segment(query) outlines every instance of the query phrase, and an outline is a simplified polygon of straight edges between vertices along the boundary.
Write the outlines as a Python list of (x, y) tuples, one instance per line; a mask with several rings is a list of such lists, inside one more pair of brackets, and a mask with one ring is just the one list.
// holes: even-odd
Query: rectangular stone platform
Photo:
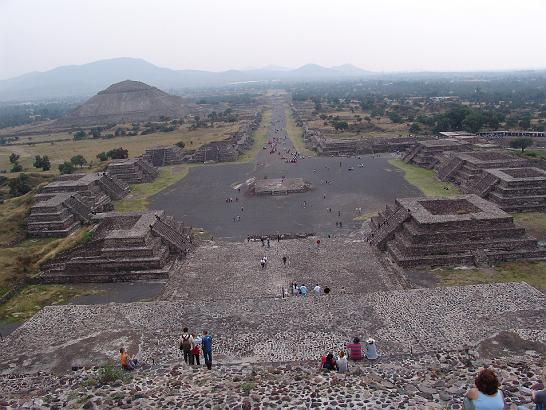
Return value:
[(119, 160), (115, 160), (111, 163), (109, 165), (106, 171), (108, 175), (119, 180), (121, 180), (128, 184), (135, 184), (151, 182), (152, 181), (159, 176), (159, 171), (144, 159), (139, 157), (140, 158), (134, 158)]
[(39, 279), (42, 283), (117, 281), (166, 278), (174, 260), (179, 256), (184, 256), (192, 249), (192, 236), (191, 229), (183, 226), (171, 217), (165, 215), (163, 211), (140, 213), (119, 213), (115, 212), (98, 214), (93, 217), (98, 224), (92, 234), (91, 240), (84, 245), (59, 256), (43, 267)]
[(538, 168), (530, 167), (522, 168), (509, 168), (489, 169), (485, 170), (481, 180), (480, 178), (471, 189), (478, 191), (481, 181), (489, 181), (490, 186), (483, 196), (496, 204), (504, 210), (509, 212), (526, 211), (542, 211), (546, 210), (546, 171)]
[(407, 152), (403, 158), (406, 163), (410, 163), (424, 168), (431, 169), (437, 165), (439, 161), (439, 156), (446, 151), (452, 151), (457, 152), (464, 151), (468, 151), (471, 147), (470, 143), (456, 139), (441, 139), (435, 140), (420, 141)]
[(277, 178), (266, 179), (258, 180), (253, 183), (250, 188), (253, 193), (257, 195), (285, 195), (291, 193), (299, 193), (307, 191), (310, 189), (310, 184), (305, 182), (302, 178), (283, 178), (285, 179)]
[(158, 145), (146, 150), (142, 158), (150, 164), (155, 167), (159, 167), (179, 164), (184, 162), (184, 156), (183, 152), (181, 148), (175, 145)]
[(475, 195), (462, 195), (457, 197), (407, 198), (396, 199), (394, 207), (389, 207), (376, 218), (372, 219), (370, 223), (372, 231), (368, 239), (371, 244), (387, 251), (390, 257), (401, 267), (408, 268), (423, 266), (438, 266), (479, 265), (522, 258), (546, 258), (546, 249), (538, 246), (536, 239), (526, 235), (525, 230), (515, 225), (512, 216), (503, 211), (496, 205)]

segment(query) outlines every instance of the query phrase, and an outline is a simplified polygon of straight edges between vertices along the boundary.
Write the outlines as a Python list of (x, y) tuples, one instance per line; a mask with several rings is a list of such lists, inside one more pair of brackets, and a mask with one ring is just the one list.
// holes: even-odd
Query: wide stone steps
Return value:
[(184, 252), (188, 249), (189, 245), (184, 241), (183, 236), (170, 225), (159, 218), (157, 218), (155, 222), (151, 227), (152, 231), (162, 238), (167, 242), (174, 247), (180, 252)]
[(439, 168), (438, 173), (438, 178), (443, 181), (447, 181), (456, 173), (459, 168), (463, 165), (464, 161), (457, 157), (452, 157), (446, 165)]
[(396, 231), (396, 230), (400, 229), (401, 225), (408, 219), (410, 215), (407, 209), (401, 207), (391, 215), (379, 228), (372, 232), (368, 235), (368, 240), (372, 246), (376, 246), (380, 249), (384, 249), (387, 241), (391, 239)]
[(489, 173), (485, 172), (483, 176), (473, 184), (468, 186), (468, 192), (473, 193), (482, 197), (485, 197), (489, 192), (498, 182), (498, 178), (493, 175)]
[(91, 208), (74, 196), (71, 196), (63, 203), (72, 213), (79, 217), (82, 222), (87, 223), (91, 222), (92, 212)]
[(403, 161), (406, 163), (409, 163), (421, 149), (421, 146), (417, 145), (416, 145), (403, 157)]

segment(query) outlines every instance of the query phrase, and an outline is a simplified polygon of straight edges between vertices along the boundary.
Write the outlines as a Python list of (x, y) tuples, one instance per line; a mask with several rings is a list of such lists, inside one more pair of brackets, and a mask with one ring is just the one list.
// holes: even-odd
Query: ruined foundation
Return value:
[(512, 217), (494, 204), (475, 195), (462, 195), (455, 197), (409, 198), (397, 199), (394, 206), (389, 206), (370, 222), (372, 231), (368, 238), (369, 242), (380, 249), (386, 251), (397, 264), (404, 268), (431, 266), (448, 266), (467, 265), (485, 266), (498, 261), (505, 261), (523, 258), (546, 258), (546, 249), (539, 247), (535, 239), (527, 235), (524, 229), (515, 225)]
[(159, 176), (159, 171), (144, 159), (142, 158), (130, 158), (132, 159), (115, 160), (109, 165), (106, 171), (108, 175), (119, 180), (123, 181), (128, 184), (135, 184), (151, 182), (152, 181)]
[(165, 278), (178, 257), (183, 257), (193, 248), (193, 240), (190, 228), (165, 215), (163, 211), (141, 213), (104, 213), (95, 216), (94, 221), (98, 223), (90, 241), (56, 258), (45, 266), (40, 274), (39, 281), (43, 283), (96, 282), (128, 281), (143, 279), (158, 279)]
[(474, 183), (468, 186), (467, 191), (481, 196), (496, 204), (502, 209), (508, 212), (531, 211), (546, 211), (546, 171), (538, 168), (530, 167), (523, 167), (521, 168), (510, 168), (488, 169), (484, 170), (480, 178), (477, 178)]
[(439, 156), (446, 151), (455, 151), (457, 152), (470, 150), (470, 144), (467, 142), (454, 139), (443, 139), (439, 140), (430, 140), (418, 142), (407, 152), (403, 158), (404, 162), (416, 165), (428, 169), (434, 168), (439, 163)]
[(124, 197), (130, 190), (124, 182), (111, 177), (104, 173), (90, 173), (88, 174), (73, 174), (61, 176), (54, 181), (45, 186), (35, 198), (36, 202), (32, 207), (27, 223), (27, 231), (29, 235), (37, 237), (64, 237), (75, 231), (84, 223), (90, 223), (93, 213), (109, 211), (113, 209), (112, 200)]
[(286, 195), (292, 193), (298, 193), (305, 192), (311, 189), (310, 183), (304, 181), (303, 178), (280, 178), (276, 179), (264, 179), (256, 181), (249, 186), (249, 193), (257, 195)]
[(155, 167), (159, 167), (171, 165), (175, 165), (184, 162), (184, 155), (181, 148), (175, 145), (159, 145), (146, 150), (146, 151), (142, 158), (150, 164)]

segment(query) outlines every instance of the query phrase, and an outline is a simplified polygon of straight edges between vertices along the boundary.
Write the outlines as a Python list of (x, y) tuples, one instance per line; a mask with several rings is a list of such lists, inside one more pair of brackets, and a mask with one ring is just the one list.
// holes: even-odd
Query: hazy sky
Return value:
[(44, 71), (60, 65), (79, 64), (114, 57), (139, 57), (161, 66), (178, 69), (191, 68), (217, 71), (234, 68), (259, 67), (270, 64), (294, 67), (311, 62), (327, 66), (349, 63), (375, 71), (507, 69), (516, 68), (546, 68), (546, 0), (207, 0), (0, 0), (0, 78), (7, 78), (31, 71)]

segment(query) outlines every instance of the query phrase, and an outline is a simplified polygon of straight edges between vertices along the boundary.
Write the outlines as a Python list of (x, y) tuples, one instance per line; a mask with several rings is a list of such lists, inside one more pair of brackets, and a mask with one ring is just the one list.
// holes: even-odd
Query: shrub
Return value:
[(26, 174), (22, 174), (15, 178), (10, 180), (8, 184), (10, 189), (10, 195), (15, 196), (20, 196), (25, 194), (31, 190), (29, 183), (29, 176)]
[(115, 367), (111, 364), (105, 364), (98, 369), (98, 382), (101, 384), (107, 384), (112, 383), (118, 380), (124, 381), (127, 376), (122, 368)]
[(72, 163), (66, 161), (58, 167), (61, 174), (69, 174), (73, 173), (74, 167)]

